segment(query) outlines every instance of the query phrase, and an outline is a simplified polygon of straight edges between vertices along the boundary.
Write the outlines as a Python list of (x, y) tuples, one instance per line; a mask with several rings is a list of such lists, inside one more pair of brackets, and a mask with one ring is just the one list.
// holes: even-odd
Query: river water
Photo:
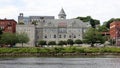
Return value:
[(40, 58), (36, 57), (31, 57), (29, 58), (0, 58), (0, 68), (120, 68), (120, 58), (49, 58), (47, 57), (48, 58), (43, 57), (45, 58), (39, 57)]

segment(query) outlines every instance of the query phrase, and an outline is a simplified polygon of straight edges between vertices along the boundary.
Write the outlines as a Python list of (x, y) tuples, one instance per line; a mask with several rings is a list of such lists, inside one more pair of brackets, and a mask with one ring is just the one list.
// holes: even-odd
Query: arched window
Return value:
[(47, 38), (47, 35), (45, 35), (45, 38)]
[(74, 38), (76, 38), (76, 35), (74, 35)]
[(59, 35), (59, 38), (61, 38), (61, 35)]
[(56, 38), (56, 35), (54, 35), (54, 38)]
[(69, 38), (71, 38), (71, 35), (69, 35)]
[(64, 35), (64, 38), (66, 38), (66, 35)]

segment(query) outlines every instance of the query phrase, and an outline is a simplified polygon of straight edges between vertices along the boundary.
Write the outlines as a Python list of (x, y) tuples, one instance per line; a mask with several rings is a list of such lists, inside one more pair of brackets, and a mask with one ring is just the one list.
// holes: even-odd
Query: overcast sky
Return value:
[(60, 11), (62, 7), (65, 11), (67, 15), (68, 20), (70, 18), (75, 18), (79, 16), (85, 17), (86, 16), (90, 16), (95, 19), (97, 19), (101, 21), (101, 23), (110, 19), (111, 18), (120, 18), (120, 0), (0, 0), (0, 18), (2, 19), (6, 18), (11, 19), (15, 19), (17, 22), (17, 18), (19, 14), (20, 13), (24, 13), (24, 16), (28, 16), (33, 15), (31, 16), (35, 15), (39, 16), (43, 15), (42, 16), (48, 15), (46, 16), (55, 16), (57, 18), (59, 11), (60, 13)]

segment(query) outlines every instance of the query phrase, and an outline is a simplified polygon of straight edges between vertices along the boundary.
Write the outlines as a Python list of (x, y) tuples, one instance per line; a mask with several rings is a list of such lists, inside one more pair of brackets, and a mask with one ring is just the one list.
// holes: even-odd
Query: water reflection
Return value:
[(0, 68), (119, 68), (120, 66), (120, 58), (0, 58)]

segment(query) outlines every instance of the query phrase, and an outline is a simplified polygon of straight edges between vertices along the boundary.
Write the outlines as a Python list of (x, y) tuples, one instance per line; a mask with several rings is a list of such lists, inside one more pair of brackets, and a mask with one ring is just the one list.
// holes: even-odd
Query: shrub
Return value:
[(40, 46), (46, 45), (46, 41), (42, 40), (40, 40), (39, 42), (38, 40), (38, 45), (42, 45)]
[(49, 40), (48, 45), (56, 45), (56, 42), (54, 41), (50, 41)]
[(68, 39), (67, 42), (67, 44), (71, 45), (75, 44), (74, 43), (72, 39)]
[(59, 40), (58, 45), (67, 45), (67, 42), (65, 41), (60, 41)]
[(74, 43), (78, 44), (82, 44), (82, 41), (79, 39), (78, 39), (74, 41), (76, 42)]

